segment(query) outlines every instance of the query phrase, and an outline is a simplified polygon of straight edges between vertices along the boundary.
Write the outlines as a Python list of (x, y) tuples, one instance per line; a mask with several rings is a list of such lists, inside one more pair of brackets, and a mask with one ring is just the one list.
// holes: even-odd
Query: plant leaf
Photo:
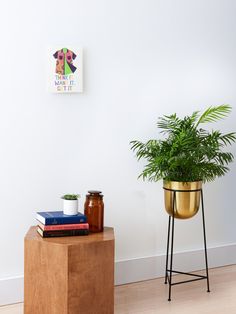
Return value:
[(196, 128), (199, 124), (206, 123), (210, 123), (215, 122), (226, 117), (231, 111), (232, 107), (230, 105), (226, 104), (225, 105), (221, 105), (213, 107), (209, 107), (200, 117), (196, 125)]

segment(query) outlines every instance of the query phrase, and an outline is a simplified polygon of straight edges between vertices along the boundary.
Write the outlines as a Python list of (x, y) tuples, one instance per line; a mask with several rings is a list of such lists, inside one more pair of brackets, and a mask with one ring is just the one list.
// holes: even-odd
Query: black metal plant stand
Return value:
[[(165, 280), (165, 284), (169, 283), (169, 294), (168, 301), (171, 301), (171, 287), (175, 285), (194, 281), (201, 280), (207, 280), (207, 292), (210, 292), (209, 285), (208, 263), (207, 254), (206, 238), (205, 223), (204, 210), (203, 193), (202, 189), (192, 190), (176, 190), (164, 188), (165, 190), (172, 191), (173, 193), (172, 216), (169, 216), (168, 229), (167, 244), (166, 263)], [(176, 193), (181, 192), (197, 192), (195, 191), (200, 191), (201, 198), (202, 216), (203, 229), (204, 243), (205, 256), (206, 272), (206, 276), (190, 273), (189, 273), (178, 271), (173, 270), (173, 256), (174, 234), (174, 223), (175, 219), (174, 215), (174, 211), (176, 204)], [(196, 277), (196, 278), (188, 280), (177, 282), (172, 283), (172, 275), (173, 273), (186, 275)], [(169, 265), (169, 252), (170, 236), (170, 232), (171, 234), (171, 240), (170, 263), (170, 268)]]

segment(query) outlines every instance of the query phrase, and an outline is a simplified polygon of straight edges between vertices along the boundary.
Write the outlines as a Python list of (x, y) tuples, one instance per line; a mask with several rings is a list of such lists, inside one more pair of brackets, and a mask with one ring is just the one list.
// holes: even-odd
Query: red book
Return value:
[(87, 223), (72, 224), (68, 224), (50, 225), (45, 225), (38, 221), (38, 225), (43, 231), (47, 231), (64, 230), (82, 230), (89, 229), (89, 224)]

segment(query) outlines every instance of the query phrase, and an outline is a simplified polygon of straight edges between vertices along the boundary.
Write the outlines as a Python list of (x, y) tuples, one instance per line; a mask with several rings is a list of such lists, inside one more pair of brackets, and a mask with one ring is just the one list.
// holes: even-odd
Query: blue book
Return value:
[(65, 224), (69, 224), (86, 223), (87, 221), (87, 217), (83, 214), (79, 212), (77, 215), (71, 215), (71, 216), (63, 214), (63, 211), (51, 211), (49, 212), (37, 212), (36, 219), (45, 225), (50, 225)]

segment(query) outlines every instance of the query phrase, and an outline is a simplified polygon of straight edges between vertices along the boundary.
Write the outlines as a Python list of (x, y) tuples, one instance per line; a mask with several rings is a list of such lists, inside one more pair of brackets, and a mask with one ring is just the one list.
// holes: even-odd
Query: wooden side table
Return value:
[(25, 256), (24, 273), (24, 314), (114, 314), (114, 235), (113, 228), (104, 227), (104, 232), (92, 234), (88, 236), (82, 236), (54, 238), (41, 238), (38, 234), (35, 226), (30, 228), (25, 237), (24, 258)]

